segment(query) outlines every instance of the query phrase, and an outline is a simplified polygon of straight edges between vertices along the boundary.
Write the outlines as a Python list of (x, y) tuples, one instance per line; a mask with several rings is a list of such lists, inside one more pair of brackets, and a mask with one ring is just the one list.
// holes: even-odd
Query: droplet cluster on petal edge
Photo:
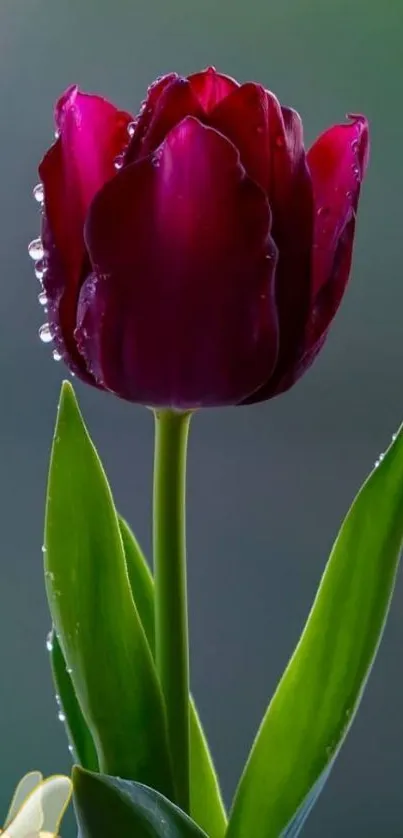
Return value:
[[(34, 262), (34, 268), (35, 276), (41, 284), (41, 289), (38, 296), (38, 301), (46, 313), (47, 309), (47, 296), (42, 284), (47, 270), (46, 257), (41, 237), (37, 237), (30, 242), (28, 246), (28, 254)], [(49, 323), (45, 322), (39, 329), (39, 338), (44, 343), (50, 343), (53, 339), (53, 335), (51, 327)], [(45, 196), (43, 183), (39, 182), (33, 189), (33, 197), (42, 210), (44, 205)], [(53, 350), (53, 358), (60, 361), (61, 357), (57, 350)]]

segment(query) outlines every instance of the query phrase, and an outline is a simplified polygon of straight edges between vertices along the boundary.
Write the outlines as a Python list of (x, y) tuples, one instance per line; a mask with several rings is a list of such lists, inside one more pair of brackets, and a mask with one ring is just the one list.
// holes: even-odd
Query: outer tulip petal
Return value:
[[(209, 119), (212, 125), (226, 135), (239, 149), (241, 160), (248, 173), (268, 194), (273, 220), (272, 235), (279, 252), (276, 283), (276, 293), (280, 327), (280, 343), (277, 369), (275, 374), (278, 379), (292, 366), (299, 353), (309, 316), (311, 293), (311, 274), (313, 226), (313, 205), (312, 184), (306, 161), (301, 120), (298, 114), (291, 109), (281, 108), (275, 96), (258, 85), (250, 83), (240, 87), (219, 104), (211, 113)], [(253, 402), (268, 398), (267, 394), (273, 385), (271, 381), (247, 400)]]
[(368, 162), (369, 146), (368, 123), (364, 117), (356, 116), (352, 123), (334, 126), (320, 136), (308, 153), (308, 161), (312, 177), (316, 210), (314, 237), (313, 282), (313, 296), (311, 321), (309, 325), (307, 339), (309, 346), (313, 345), (330, 323), (340, 303), (348, 280), (351, 262), (354, 232), (354, 221), (362, 182)]
[(307, 155), (313, 181), (316, 208), (313, 269), (313, 298), (303, 346), (297, 361), (274, 386), (276, 395), (290, 388), (310, 367), (324, 345), (329, 328), (342, 299), (350, 274), (353, 250), (356, 213), (362, 181), (367, 167), (369, 155), (368, 121), (362, 116), (356, 116), (352, 123), (334, 126), (320, 136)]
[(7, 827), (4, 838), (34, 838), (34, 836), (49, 836), (49, 838), (56, 838), (59, 826), (72, 794), (72, 784), (70, 778), (60, 775), (56, 775), (46, 779), (36, 787), (25, 801), (13, 820)]
[(232, 78), (226, 75), (218, 73), (214, 67), (210, 67), (205, 70), (195, 74), (190, 75), (188, 78), (193, 90), (201, 105), (204, 111), (207, 115), (215, 108), (217, 104), (227, 96), (239, 86), (238, 82)]
[(114, 160), (127, 141), (127, 126), (131, 119), (130, 115), (118, 110), (103, 98), (81, 93), (74, 87), (67, 90), (56, 107), (56, 118), (60, 136), (45, 156), (39, 168), (39, 173), (44, 185), (45, 201), (44, 212), (43, 239), (47, 269), (44, 278), (44, 285), (48, 298), (48, 313), (57, 348), (76, 372), (87, 378), (86, 372), (73, 340), (77, 299), (85, 268), (86, 254), (83, 236), (83, 231), (87, 210), (96, 193), (115, 173)]
[(167, 84), (159, 95), (158, 101), (153, 107), (147, 128), (144, 132), (140, 143), (137, 130), (126, 152), (124, 166), (146, 156), (157, 149), (171, 129), (188, 116), (192, 116), (203, 119), (203, 110), (188, 80), (181, 77), (175, 77)]
[(351, 124), (335, 125), (319, 137), (308, 152), (308, 162), (312, 178), (316, 208), (313, 273), (313, 295), (314, 299), (323, 286), (331, 280), (333, 261), (343, 231), (356, 212), (361, 185), (367, 167), (369, 150), (368, 123), (364, 116), (356, 116)]
[(152, 405), (182, 408), (236, 403), (260, 386), (275, 364), (277, 349), (277, 321), (273, 295), (276, 253), (270, 234), (270, 210), (263, 191), (247, 177), (234, 146), (220, 134), (189, 117), (172, 130), (154, 156), (127, 167), (101, 191), (92, 204), (86, 228), (86, 241), (94, 267), (94, 276), (86, 282), (81, 293), (77, 341), (93, 374), (103, 386), (130, 400)]

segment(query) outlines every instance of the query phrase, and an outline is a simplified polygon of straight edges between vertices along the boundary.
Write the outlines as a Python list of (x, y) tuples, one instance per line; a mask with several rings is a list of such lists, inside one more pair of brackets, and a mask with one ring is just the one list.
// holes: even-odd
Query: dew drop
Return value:
[(40, 281), (42, 281), (47, 269), (46, 266), (44, 259), (41, 259), (36, 263), (35, 268), (35, 274), (36, 278)]
[(56, 140), (60, 138), (60, 132), (58, 128), (56, 128), (54, 132), (54, 136)]
[(60, 710), (58, 714), (58, 718), (60, 722), (65, 722), (66, 718), (66, 717), (62, 710)]
[(396, 432), (392, 434), (392, 442), (393, 442), (397, 439), (398, 433)]
[(58, 362), (62, 359), (62, 355), (59, 353), (57, 349), (54, 349), (52, 355), (54, 361)]
[(52, 652), (53, 648), (53, 636), (52, 631), (50, 631), (46, 639), (46, 648), (48, 652)]
[(75, 754), (74, 753), (74, 749), (71, 743), (70, 745), (69, 743), (68, 748), (68, 749), (71, 755)]
[(33, 192), (33, 196), (36, 202), (40, 203), (38, 204), (43, 204), (44, 200), (44, 187), (42, 183), (40, 182), (34, 187)]
[(41, 238), (37, 238), (32, 240), (28, 246), (28, 252), (30, 257), (35, 261), (42, 260), (44, 255), (44, 251), (42, 243)]
[(283, 148), (285, 144), (284, 137), (281, 135), (277, 135), (277, 136), (275, 139), (275, 144), (277, 148), (281, 149)]
[(351, 148), (354, 153), (357, 150), (358, 146), (358, 140), (356, 139), (354, 139), (351, 144)]
[(44, 343), (50, 343), (53, 339), (53, 337), (51, 329), (49, 323), (45, 323), (40, 327), (39, 332), (39, 336), (40, 340)]
[(114, 166), (116, 170), (120, 170), (123, 166), (124, 159), (124, 155), (122, 154), (116, 158), (114, 162)]
[(38, 301), (41, 306), (46, 306), (47, 302), (47, 296), (45, 291), (41, 291), (39, 295), (38, 296)]
[(134, 121), (133, 121), (129, 123), (127, 127), (127, 131), (130, 137), (132, 138), (134, 135), (136, 128), (136, 124), (138, 124)]
[(66, 666), (66, 672), (70, 675), (72, 675), (73, 671), (74, 670), (70, 667)]
[(41, 548), (42, 553), (45, 554), (46, 552), (46, 546), (43, 544)]
[(355, 178), (358, 182), (360, 179), (360, 170), (357, 165), (355, 165), (352, 167), (352, 171)]

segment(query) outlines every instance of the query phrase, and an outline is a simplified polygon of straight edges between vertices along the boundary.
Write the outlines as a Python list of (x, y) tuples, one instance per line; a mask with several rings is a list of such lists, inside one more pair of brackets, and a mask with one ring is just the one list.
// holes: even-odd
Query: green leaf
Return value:
[(95, 771), (99, 770), (98, 759), (94, 743), (90, 732), (79, 705), (70, 676), (68, 672), (61, 648), (54, 629), (51, 634), (50, 655), (53, 678), (60, 707), (65, 717), (65, 725), (74, 758), (85, 768)]
[[(206, 739), (193, 700), (190, 696), (190, 813), (193, 818), (208, 834), (212, 838), (223, 838), (226, 830), (227, 820), (217, 778)], [(121, 532), (125, 551), (128, 573), (135, 602), (153, 655), (155, 650), (154, 637), (154, 593), (153, 578), (143, 554), (133, 534), (125, 521), (120, 519)]]
[(236, 793), (228, 830), (228, 838), (277, 838), (282, 835), (296, 836), (327, 775), (348, 731), (359, 703), (377, 651), (391, 600), (403, 538), (403, 434), (401, 429), (397, 438), (358, 494), (339, 532), (304, 631), (264, 718)]
[(118, 521), (109, 487), (98, 456), (84, 425), (71, 385), (65, 382), (62, 389), (53, 444), (48, 487), (45, 534), (45, 577), (51, 615), (71, 677), (76, 695), (95, 744), (101, 771), (143, 782), (174, 798), (163, 702), (152, 656), (132, 597)]
[(206, 834), (184, 813), (166, 798), (154, 790), (138, 783), (88, 772), (76, 767), (73, 771), (74, 803), (81, 838), (151, 838), (207, 838)]
[(155, 654), (154, 598), (154, 586), (152, 574), (147, 562), (138, 542), (126, 521), (119, 516), (119, 524), (125, 555), (128, 576), (132, 593), (136, 606), (153, 658)]

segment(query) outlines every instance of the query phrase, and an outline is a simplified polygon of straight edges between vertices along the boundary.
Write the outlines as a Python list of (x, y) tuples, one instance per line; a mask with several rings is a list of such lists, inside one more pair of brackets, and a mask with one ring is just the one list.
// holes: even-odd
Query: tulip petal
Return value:
[(353, 250), (356, 214), (361, 186), (367, 168), (369, 156), (369, 136), (367, 120), (362, 116), (353, 116), (352, 123), (333, 126), (321, 135), (309, 151), (308, 158), (313, 184), (316, 210), (313, 257), (313, 296), (309, 320), (307, 324), (304, 343), (297, 361), (276, 385), (276, 395), (290, 388), (310, 367), (323, 347), (332, 321), (340, 305), (350, 274)]
[(125, 154), (124, 164), (126, 165), (135, 161), (145, 155), (142, 151), (143, 142), (154, 116), (154, 113), (162, 93), (174, 82), (179, 79), (178, 73), (170, 73), (156, 79), (149, 87), (147, 91), (147, 95), (141, 106), (139, 114), (132, 123), (134, 131), (128, 147)]
[(73, 341), (77, 299), (85, 268), (86, 254), (83, 236), (83, 230), (87, 210), (96, 192), (111, 178), (115, 175), (114, 160), (127, 142), (127, 126), (131, 119), (130, 115), (120, 111), (101, 97), (83, 94), (74, 86), (62, 96), (56, 108), (56, 120), (60, 136), (44, 157), (39, 169), (45, 192), (44, 221), (42, 233), (47, 266), (44, 283), (48, 299), (49, 318), (58, 350), (69, 359), (68, 364), (85, 378), (86, 373)]
[(205, 70), (191, 75), (188, 78), (194, 93), (198, 99), (205, 113), (208, 114), (215, 108), (217, 104), (237, 88), (239, 85), (237, 81), (231, 77), (217, 72), (214, 67), (209, 67)]
[(140, 130), (136, 131), (126, 153), (124, 162), (125, 166), (149, 154), (158, 148), (172, 128), (188, 116), (192, 116), (203, 119), (203, 109), (193, 90), (189, 81), (182, 77), (174, 77), (170, 82), (165, 84), (164, 88), (159, 94), (158, 100), (153, 106), (146, 104), (150, 111), (147, 127), (144, 131), (140, 140)]
[(86, 240), (95, 272), (82, 288), (78, 316), (77, 343), (98, 383), (127, 399), (151, 405), (185, 408), (236, 403), (260, 386), (275, 364), (277, 349), (277, 317), (272, 295), (277, 251), (270, 237), (270, 211), (263, 191), (247, 177), (234, 146), (218, 133), (190, 116), (172, 130), (154, 156), (123, 169), (94, 199), (86, 224)]
[[(280, 346), (276, 374), (277, 381), (292, 366), (299, 353), (309, 315), (311, 295), (311, 274), (313, 226), (313, 205), (312, 184), (306, 161), (301, 119), (295, 111), (281, 107), (275, 96), (257, 84), (249, 83), (238, 88), (215, 108), (209, 116), (209, 122), (228, 137), (239, 150), (241, 161), (249, 175), (264, 189), (268, 196), (273, 218), (272, 235), (279, 252), (276, 281), (276, 294), (279, 317)], [(267, 398), (273, 388), (273, 381), (268, 378), (263, 387), (249, 398), (247, 402), (259, 401)]]
[(42, 783), (43, 779), (41, 772), (37, 771), (32, 771), (22, 777), (15, 790), (4, 825), (4, 829), (12, 821), (19, 811), (25, 801), (30, 795), (36, 787)]
[(14, 819), (7, 827), (5, 838), (25, 838), (42, 834), (40, 830), (44, 828), (44, 835), (55, 836), (58, 831), (60, 823), (69, 802), (72, 792), (71, 780), (66, 776), (56, 775), (48, 778), (35, 788), (26, 800)]
[(314, 235), (312, 316), (308, 331), (308, 345), (313, 345), (328, 326), (340, 303), (348, 280), (351, 261), (356, 213), (361, 185), (367, 167), (369, 152), (368, 122), (363, 116), (352, 117), (352, 123), (337, 125), (328, 130), (318, 138), (308, 153), (308, 162), (312, 177), (316, 210)]

